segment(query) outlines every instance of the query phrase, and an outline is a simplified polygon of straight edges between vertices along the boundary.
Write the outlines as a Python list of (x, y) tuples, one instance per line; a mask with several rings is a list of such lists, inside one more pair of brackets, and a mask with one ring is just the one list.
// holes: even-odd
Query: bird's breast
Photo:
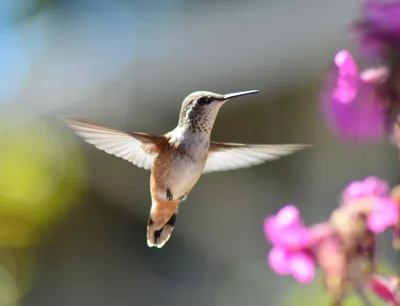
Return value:
[(172, 163), (171, 172), (166, 182), (177, 196), (181, 196), (185, 194), (192, 189), (201, 175), (203, 170), (204, 164), (201, 160), (194, 160), (188, 157), (182, 157), (175, 159)]
[(175, 150), (171, 150), (166, 155), (165, 153), (160, 155), (155, 162), (152, 172), (153, 193), (155, 192), (163, 197), (166, 189), (170, 189), (174, 199), (177, 199), (182, 196), (187, 194), (194, 186), (202, 174), (205, 162), (206, 153), (202, 154), (202, 158), (195, 158), (179, 151)]

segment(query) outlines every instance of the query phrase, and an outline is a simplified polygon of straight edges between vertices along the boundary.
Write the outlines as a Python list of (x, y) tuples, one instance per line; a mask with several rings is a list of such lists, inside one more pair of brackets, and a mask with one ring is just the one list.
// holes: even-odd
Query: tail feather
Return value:
[(168, 221), (168, 222), (161, 226), (162, 227), (156, 225), (150, 216), (148, 223), (147, 234), (147, 243), (149, 247), (156, 247), (160, 248), (164, 246), (164, 245), (169, 239), (174, 229), (175, 221), (176, 223), (176, 213), (174, 213)]
[(165, 243), (169, 240), (175, 225), (178, 206), (180, 202), (174, 201), (153, 201), (152, 209), (148, 220), (147, 233), (147, 243), (149, 247), (155, 247), (159, 248), (163, 247)]

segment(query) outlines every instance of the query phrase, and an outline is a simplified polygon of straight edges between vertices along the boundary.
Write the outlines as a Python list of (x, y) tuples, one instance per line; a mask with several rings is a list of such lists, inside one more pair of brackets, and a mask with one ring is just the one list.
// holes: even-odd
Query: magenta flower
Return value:
[(380, 233), (393, 226), (398, 222), (399, 216), (398, 208), (396, 203), (389, 195), (389, 186), (386, 181), (373, 177), (368, 177), (362, 181), (356, 181), (349, 184), (342, 193), (342, 198), (345, 205), (351, 205), (353, 200), (370, 197), (373, 198), (372, 207), (372, 211), (368, 214), (367, 223), (368, 228), (373, 232)]
[(294, 205), (288, 205), (280, 209), (276, 215), (267, 218), (264, 223), (264, 232), (267, 238), (274, 246), (269, 253), (268, 260), (270, 265), (275, 272), (282, 275), (293, 275), (298, 281), (303, 283), (310, 282), (314, 276), (315, 266), (314, 262), (307, 249), (310, 243), (310, 235), (309, 231), (303, 224), (300, 218), (299, 210)]
[(342, 197), (345, 202), (350, 201), (353, 199), (364, 197), (388, 197), (389, 191), (389, 185), (386, 181), (379, 179), (375, 177), (368, 177), (362, 181), (355, 181), (349, 184), (342, 193)]
[(367, 225), (369, 229), (373, 232), (377, 233), (381, 233), (387, 229), (393, 226), (398, 222), (399, 218), (399, 213), (397, 205), (393, 200), (389, 198), (385, 198), (381, 197), (376, 199), (373, 211), (369, 215), (367, 219)]
[(269, 253), (268, 258), (269, 263), (273, 270), (277, 273), (283, 275), (292, 275), (298, 282), (303, 283), (307, 283), (312, 281), (314, 277), (315, 271), (315, 265), (313, 259), (306, 252), (294, 251), (289, 251), (283, 248), (279, 247), (273, 247)]
[(377, 93), (376, 85), (386, 74), (386, 69), (378, 69), (370, 70), (360, 73), (356, 64), (350, 53), (345, 50), (341, 50), (335, 55), (334, 62), (334, 66), (329, 76), (326, 86), (321, 95), (322, 109), (322, 113), (330, 129), (337, 135), (344, 140), (351, 141), (373, 141), (385, 136), (387, 129), (387, 122), (386, 113), (383, 102)]
[(280, 209), (276, 215), (267, 218), (264, 223), (264, 232), (267, 238), (273, 245), (294, 250), (306, 247), (310, 241), (310, 236), (308, 230), (303, 224), (300, 218), (300, 213), (296, 206), (288, 205)]
[(368, 286), (371, 291), (375, 293), (377, 297), (378, 297), (383, 301), (390, 304), (388, 305), (398, 306), (399, 304), (397, 300), (397, 289), (399, 281), (396, 277), (392, 276), (377, 275), (373, 275), (370, 280)]
[(357, 37), (359, 41), (360, 47), (366, 57), (379, 59), (386, 55), (389, 48), (393, 47), (398, 48), (400, 45), (400, 1), (386, 1), (364, 0), (362, 10), (363, 16), (361, 21), (356, 26)]
[(332, 294), (334, 298), (335, 305), (341, 305), (343, 298), (347, 293), (347, 286), (343, 285), (350, 281), (355, 288), (363, 288), (367, 287), (383, 300), (391, 302), (393, 305), (400, 306), (400, 304), (393, 304), (397, 298), (397, 287), (374, 275), (377, 235), (390, 227), (393, 231), (394, 238), (400, 236), (400, 211), (398, 205), (400, 197), (400, 185), (391, 190), (387, 182), (378, 178), (371, 176), (361, 181), (352, 182), (345, 188), (342, 194), (342, 203), (331, 214), (329, 220), (306, 227), (302, 221), (299, 210), (294, 205), (287, 205), (280, 209), (275, 215), (267, 217), (264, 223), (264, 233), (273, 246), (268, 255), (268, 262), (274, 272), (281, 275), (292, 275), (299, 283), (307, 283), (313, 281), (317, 265), (323, 272), (326, 290)]

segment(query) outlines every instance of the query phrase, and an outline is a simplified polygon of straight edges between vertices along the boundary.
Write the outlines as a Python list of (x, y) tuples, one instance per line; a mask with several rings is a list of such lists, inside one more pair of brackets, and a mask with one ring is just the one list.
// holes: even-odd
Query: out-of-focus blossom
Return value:
[(400, 1), (388, 1), (364, 0), (362, 3), (362, 19), (356, 25), (356, 32), (360, 47), (366, 57), (376, 59), (380, 59), (391, 52), (391, 48), (400, 48)]
[[(334, 66), (329, 73), (327, 81), (321, 96), (322, 112), (329, 127), (342, 140), (354, 142), (366, 142), (375, 141), (389, 134), (394, 134), (392, 139), (400, 149), (400, 131), (398, 119), (400, 111), (400, 1), (360, 0), (362, 8), (362, 17), (353, 27), (359, 47), (367, 60), (374, 60), (372, 68), (368, 68), (362, 71), (359, 70), (350, 53), (345, 50), (338, 52), (334, 59)], [(380, 66), (376, 67), (377, 62)]]
[(367, 219), (367, 225), (370, 230), (375, 233), (381, 233), (387, 229), (393, 226), (398, 223), (399, 217), (399, 213), (398, 208), (395, 202), (392, 199), (376, 198), (374, 207), (372, 211), (369, 215)]
[(390, 305), (395, 306), (399, 306), (400, 304), (398, 292), (399, 286), (399, 279), (395, 276), (387, 276), (375, 274), (371, 278), (368, 284), (368, 288), (382, 300)]
[(308, 230), (303, 224), (300, 218), (300, 213), (296, 206), (288, 205), (279, 210), (276, 215), (267, 218), (264, 223), (264, 232), (268, 240), (274, 245), (273, 249), (269, 252), (268, 260), (273, 270), (277, 273), (283, 275), (293, 275), (299, 282), (304, 283), (312, 281), (315, 269), (313, 260), (308, 253), (307, 248), (310, 242), (310, 235)]
[[(380, 233), (398, 223), (399, 217), (399, 212), (397, 204), (389, 195), (389, 186), (386, 181), (373, 177), (369, 177), (361, 181), (356, 181), (349, 184), (342, 193), (342, 197), (345, 204), (352, 205), (353, 202), (364, 198), (366, 202), (365, 204), (365, 208), (370, 210), (367, 219), (367, 227), (373, 232)], [(366, 207), (370, 205), (370, 208)]]
[(315, 265), (312, 257), (305, 252), (299, 251), (290, 251), (281, 247), (276, 247), (276, 246), (271, 249), (268, 256), (268, 260), (270, 265), (275, 272), (282, 275), (292, 275), (298, 282), (303, 283), (307, 283), (312, 281), (314, 277), (315, 271)]
[(386, 69), (379, 69), (360, 72), (351, 54), (346, 50), (341, 50), (335, 56), (334, 61), (334, 65), (328, 77), (326, 85), (321, 94), (321, 104), (322, 113), (330, 129), (338, 136), (344, 140), (349, 141), (374, 141), (381, 138), (386, 134), (388, 125), (387, 120), (387, 115), (384, 103), (378, 94), (376, 88), (380, 81), (386, 77)]
[[(364, 0), (362, 3), (362, 19), (356, 24), (355, 29), (359, 47), (366, 58), (378, 61), (383, 65), (387, 71), (386, 76), (378, 86), (376, 92), (385, 100), (390, 118), (389, 126), (392, 126), (394, 121), (398, 116), (400, 109), (400, 88), (399, 84), (400, 78), (400, 1), (388, 1)], [(400, 145), (399, 141), (396, 141), (396, 145)]]
[(355, 181), (349, 184), (344, 190), (342, 194), (343, 201), (349, 201), (353, 199), (364, 197), (372, 197), (370, 196), (379, 197), (387, 197), (389, 193), (389, 185), (386, 181), (379, 179), (375, 177), (368, 177), (362, 181)]
[(342, 197), (345, 204), (352, 205), (353, 201), (365, 199), (365, 209), (369, 210), (366, 224), (371, 232), (380, 233), (396, 225), (399, 220), (399, 208), (395, 200), (390, 197), (389, 192), (389, 186), (386, 181), (373, 177), (369, 177), (361, 181), (356, 181), (349, 184), (342, 193)]
[(378, 279), (374, 279), (375, 271), (376, 235), (388, 229), (398, 232), (400, 203), (400, 186), (398, 193), (391, 191), (387, 182), (375, 177), (368, 177), (361, 181), (352, 182), (343, 190), (341, 203), (332, 213), (327, 221), (308, 227), (304, 225), (301, 219), (299, 210), (293, 205), (286, 205), (274, 215), (266, 218), (264, 225), (264, 233), (273, 246), (268, 256), (268, 261), (273, 270), (279, 275), (292, 275), (298, 282), (307, 283), (314, 279), (315, 265), (322, 269), (324, 277), (324, 286), (333, 298), (335, 305), (340, 305), (348, 294), (348, 290), (353, 287), (358, 293), (369, 287), (375, 294), (383, 300), (388, 301), (389, 292)]
[(346, 254), (343, 250), (340, 239), (336, 236), (333, 236), (328, 239), (322, 240), (315, 248), (315, 254), (319, 267), (322, 269), (324, 278), (324, 284), (328, 292), (333, 296), (335, 300), (340, 300), (344, 292), (344, 277), (343, 277), (346, 273)]
[(284, 207), (274, 216), (267, 218), (264, 223), (264, 232), (266, 236), (274, 245), (279, 246), (293, 250), (302, 248), (308, 245), (310, 237), (307, 229), (302, 223), (299, 210), (294, 205), (288, 205)]

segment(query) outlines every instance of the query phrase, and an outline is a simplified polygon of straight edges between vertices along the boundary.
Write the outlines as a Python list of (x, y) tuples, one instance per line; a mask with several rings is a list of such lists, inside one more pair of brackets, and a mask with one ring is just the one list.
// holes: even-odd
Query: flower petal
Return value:
[(390, 188), (388, 183), (384, 180), (379, 179), (371, 176), (364, 179), (363, 183), (365, 191), (368, 195), (381, 196), (387, 196)]
[(368, 284), (368, 286), (372, 292), (377, 295), (380, 299), (386, 302), (396, 302), (395, 300), (396, 294), (395, 296), (395, 291), (391, 288), (390, 283), (390, 278), (382, 276), (374, 275), (373, 275), (370, 280)]
[(399, 214), (396, 203), (392, 200), (388, 198), (377, 198), (375, 208), (368, 217), (367, 221), (367, 225), (370, 230), (376, 233), (380, 233), (384, 231), (388, 228), (391, 227), (397, 223), (399, 219)]
[(298, 208), (292, 205), (288, 205), (280, 209), (276, 215), (268, 217), (264, 222), (264, 232), (267, 239), (275, 246), (279, 246), (291, 250), (295, 250), (306, 247), (310, 241), (310, 235), (308, 229), (302, 224)]
[(300, 223), (300, 213), (297, 207), (293, 205), (287, 205), (280, 209), (276, 215), (276, 219), (280, 227), (288, 227), (294, 225), (296, 225)]
[(344, 140), (351, 141), (371, 141), (379, 139), (386, 134), (386, 115), (383, 102), (378, 97), (376, 90), (375, 83), (365, 81), (360, 77), (355, 63), (350, 53), (345, 50), (341, 50), (335, 57), (335, 66), (332, 70), (329, 76), (325, 87), (321, 94), (321, 111), (330, 129), (337, 135)]
[(336, 100), (342, 103), (348, 103), (352, 101), (356, 96), (357, 92), (358, 74), (358, 70), (357, 66), (350, 53), (346, 50), (341, 50), (335, 55), (334, 62), (337, 68), (338, 77), (336, 83), (336, 87), (334, 90), (333, 95)]
[(264, 233), (267, 239), (274, 245), (276, 245), (279, 241), (279, 231), (280, 229), (275, 219), (275, 216), (270, 216), (266, 218), (264, 222)]
[(278, 274), (283, 275), (289, 275), (290, 273), (290, 268), (288, 264), (288, 258), (286, 250), (282, 248), (277, 247), (273, 247), (270, 251), (268, 255), (268, 260), (269, 264), (274, 271)]
[(312, 281), (314, 277), (315, 271), (315, 265), (311, 258), (305, 254), (301, 253), (294, 253), (289, 255), (290, 269), (292, 274), (298, 282), (303, 283), (308, 283)]
[(311, 240), (309, 231), (306, 227), (302, 226), (299, 225), (299, 226), (295, 228), (291, 228), (282, 230), (280, 234), (279, 245), (293, 251), (302, 249), (308, 246), (309, 245)]
[(355, 181), (349, 184), (344, 190), (342, 194), (343, 201), (350, 201), (353, 199), (364, 197), (387, 197), (389, 193), (389, 184), (384, 180), (371, 176), (366, 178), (362, 181)]

